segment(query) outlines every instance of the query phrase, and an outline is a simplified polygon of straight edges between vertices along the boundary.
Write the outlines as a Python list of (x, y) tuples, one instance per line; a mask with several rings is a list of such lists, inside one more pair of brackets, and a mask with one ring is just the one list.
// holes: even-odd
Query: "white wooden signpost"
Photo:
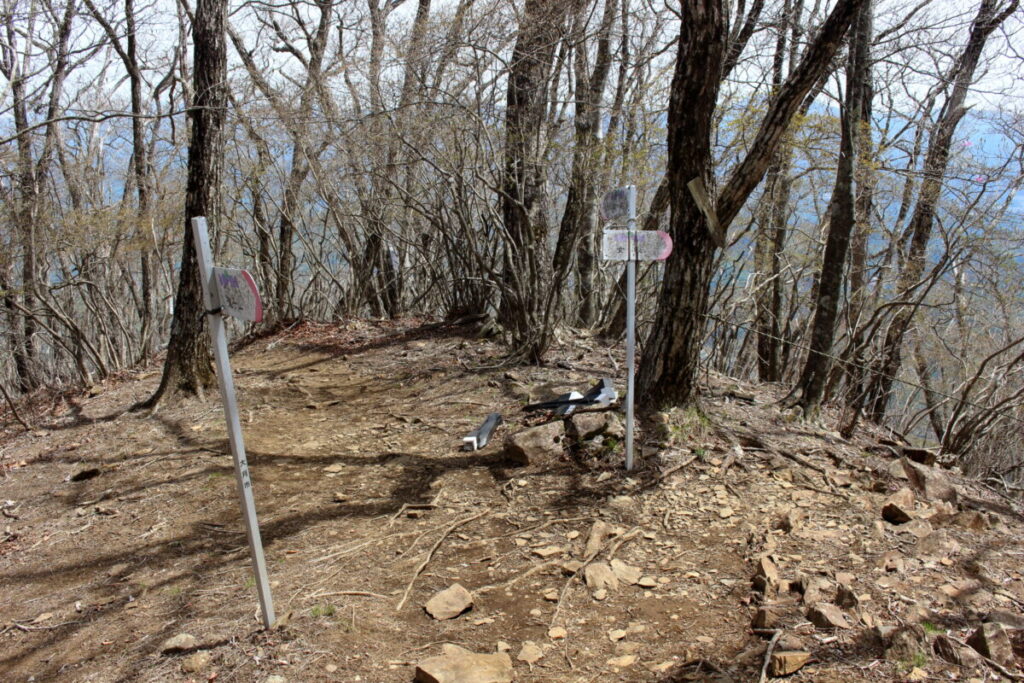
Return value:
[(262, 320), (262, 304), (253, 279), (247, 271), (213, 266), (205, 217), (195, 217), (191, 222), (210, 334), (215, 356), (215, 364), (227, 426), (228, 436), (233, 458), (236, 478), (264, 624), (269, 629), (276, 622), (252, 490), (252, 486), (239, 419), (232, 374), (229, 360), (224, 315), (228, 315), (249, 321), (258, 322)]
[(672, 241), (669, 235), (661, 231), (636, 231), (636, 189), (634, 185), (613, 190), (605, 194), (601, 202), (601, 213), (603, 220), (610, 222), (626, 220), (626, 230), (605, 229), (602, 238), (602, 252), (604, 260), (625, 260), (627, 269), (626, 314), (626, 359), (627, 373), (625, 467), (632, 471), (634, 464), (634, 422), (635, 336), (636, 261), (666, 260), (672, 249)]

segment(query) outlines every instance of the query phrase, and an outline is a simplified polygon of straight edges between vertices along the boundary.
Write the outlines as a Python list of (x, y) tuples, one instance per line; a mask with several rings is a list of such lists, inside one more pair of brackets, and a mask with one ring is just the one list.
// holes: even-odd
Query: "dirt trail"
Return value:
[[(277, 611), (288, 622), (270, 633), (261, 631), (219, 401), (186, 401), (149, 416), (119, 413), (154, 388), (154, 373), (78, 400), (39, 421), (37, 433), (6, 437), (0, 457), (0, 678), (5, 680), (134, 681), (205, 680), (232, 681), (410, 681), (416, 663), (451, 642), (481, 653), (508, 645), (517, 680), (580, 681), (758, 680), (769, 640), (750, 629), (756, 605), (771, 600), (786, 636), (813, 656), (792, 681), (899, 680), (917, 668), (932, 676), (984, 676), (985, 664), (963, 670), (912, 648), (902, 660), (877, 639), (875, 627), (924, 624), (928, 639), (942, 631), (963, 639), (992, 608), (1019, 613), (1024, 602), (1019, 517), (1005, 500), (964, 484), (960, 511), (980, 515), (976, 530), (966, 520), (924, 523), (932, 504), (919, 501), (911, 531), (879, 522), (883, 500), (906, 482), (893, 478), (874, 438), (848, 443), (828, 430), (787, 422), (770, 396), (714, 379), (704, 417), (690, 412), (657, 417), (647, 424), (645, 468), (629, 477), (620, 469), (621, 450), (612, 436), (566, 445), (563, 455), (518, 467), (501, 447), (504, 436), (528, 425), (521, 404), (607, 375), (622, 380), (605, 348), (587, 341), (559, 350), (562, 367), (498, 369), (499, 346), (438, 329), (354, 322), (339, 327), (304, 325), (286, 337), (259, 340), (234, 356), (242, 420)], [(850, 628), (823, 631), (806, 620), (807, 586), (832, 602), (843, 572), (851, 573), (859, 606), (847, 610)], [(608, 562), (613, 556), (638, 571), (645, 586), (623, 582), (598, 601), (570, 561)], [(454, 619), (435, 621), (421, 607), (434, 593), (456, 582), (475, 593), (474, 609)], [(457, 450), (461, 437), (494, 410), (509, 420), (488, 448), (474, 454)], [(750, 590), (756, 562), (767, 555), (787, 583), (766, 596)], [(606, 522), (612, 534), (592, 559), (585, 556), (588, 536), (596, 521)], [(197, 639), (185, 653), (161, 654), (164, 641), (185, 632)], [(954, 544), (927, 553), (919, 546), (932, 527)], [(525, 642), (535, 642), (543, 656), (530, 664), (517, 658)]]

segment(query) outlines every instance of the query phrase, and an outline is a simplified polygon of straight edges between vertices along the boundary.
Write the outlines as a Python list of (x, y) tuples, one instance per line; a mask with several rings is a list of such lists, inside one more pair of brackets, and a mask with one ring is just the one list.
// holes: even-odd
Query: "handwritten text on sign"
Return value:
[(263, 314), (261, 299), (252, 276), (245, 270), (217, 267), (213, 267), (212, 273), (219, 295), (221, 309), (224, 314), (243, 320), (254, 322), (261, 322)]
[[(647, 231), (603, 230), (602, 251), (604, 260), (621, 260), (656, 261), (665, 260), (672, 252), (672, 241), (670, 236), (662, 231)], [(634, 246), (630, 248), (631, 240)]]

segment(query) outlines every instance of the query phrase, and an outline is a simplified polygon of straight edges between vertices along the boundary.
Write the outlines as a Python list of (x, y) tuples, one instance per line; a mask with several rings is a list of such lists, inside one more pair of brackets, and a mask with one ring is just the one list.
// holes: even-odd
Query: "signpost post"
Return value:
[(235, 473), (263, 619), (266, 628), (271, 628), (275, 621), (274, 610), (252, 490), (252, 486), (239, 419), (232, 374), (229, 361), (224, 314), (254, 322), (262, 321), (262, 305), (253, 279), (246, 271), (213, 267), (205, 217), (195, 217), (191, 221), (211, 340), (213, 345), (215, 364), (227, 426), (228, 436), (234, 462)]
[(607, 222), (625, 219), (627, 230), (605, 230), (602, 238), (603, 256), (604, 260), (626, 260), (626, 362), (627, 376), (626, 409), (625, 466), (628, 472), (634, 468), (634, 431), (635, 333), (636, 261), (664, 260), (671, 254), (672, 242), (669, 235), (661, 231), (636, 231), (636, 188), (632, 185), (605, 193), (601, 203), (601, 215)]

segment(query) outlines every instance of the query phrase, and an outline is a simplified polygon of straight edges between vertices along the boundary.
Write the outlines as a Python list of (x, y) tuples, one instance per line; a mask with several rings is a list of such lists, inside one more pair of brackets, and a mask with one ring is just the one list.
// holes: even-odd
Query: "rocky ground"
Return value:
[[(714, 375), (707, 378), (702, 409), (649, 415), (642, 424), (640, 467), (629, 474), (622, 469), (622, 422), (614, 411), (581, 411), (565, 420), (523, 412), (521, 407), (612, 376), (622, 391), (621, 351), (586, 338), (559, 346), (547, 367), (502, 367), (499, 345), (435, 325), (353, 322), (338, 326), (302, 325), (281, 336), (257, 339), (233, 355), (243, 424), (278, 620), (274, 630), (262, 630), (219, 401), (170, 402), (153, 415), (124, 412), (155, 387), (155, 370), (22, 409), (33, 430), (8, 420), (0, 445), (0, 678), (6, 681), (758, 681), (786, 675), (793, 681), (1020, 680), (1024, 640), (1021, 506), (1003, 494), (930, 463), (931, 454), (874, 431), (845, 440), (824, 424), (798, 423), (777, 406), (781, 388), (748, 386)], [(461, 438), (494, 410), (506, 421), (483, 451), (460, 451)]]

